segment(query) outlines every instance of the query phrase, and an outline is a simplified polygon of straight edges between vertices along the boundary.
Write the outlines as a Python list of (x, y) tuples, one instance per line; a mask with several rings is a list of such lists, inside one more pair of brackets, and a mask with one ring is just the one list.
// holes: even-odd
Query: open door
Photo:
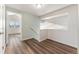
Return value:
[(0, 5), (0, 54), (3, 54), (5, 50), (5, 5)]

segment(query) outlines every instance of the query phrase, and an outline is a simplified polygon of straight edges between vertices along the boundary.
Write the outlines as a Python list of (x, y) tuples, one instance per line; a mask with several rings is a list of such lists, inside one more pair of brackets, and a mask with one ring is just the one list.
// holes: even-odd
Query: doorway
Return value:
[(11, 41), (16, 39), (16, 40), (20, 39), (18, 40), (22, 40), (22, 23), (21, 18), (22, 18), (21, 14), (11, 11), (6, 11), (7, 18), (6, 16), (6, 18), (7, 22), (6, 20), (7, 26), (6, 24), (7, 30), (6, 28), (7, 33), (6, 36), (7, 34), (6, 39), (7, 37), (6, 42), (6, 46), (9, 45), (10, 45)]

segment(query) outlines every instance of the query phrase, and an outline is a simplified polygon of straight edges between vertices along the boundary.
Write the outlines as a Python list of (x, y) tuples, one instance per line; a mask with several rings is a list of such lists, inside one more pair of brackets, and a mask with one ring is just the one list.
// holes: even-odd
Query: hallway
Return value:
[(57, 42), (53, 41), (49, 39), (45, 40), (41, 42), (36, 41), (38, 40), (33, 39), (25, 40), (26, 41), (22, 41), (18, 38), (20, 37), (16, 35), (14, 38), (14, 36), (10, 36), (9, 40), (10, 40), (9, 44), (7, 46), (5, 54), (70, 54), (77, 53), (77, 49), (66, 45), (61, 44)]

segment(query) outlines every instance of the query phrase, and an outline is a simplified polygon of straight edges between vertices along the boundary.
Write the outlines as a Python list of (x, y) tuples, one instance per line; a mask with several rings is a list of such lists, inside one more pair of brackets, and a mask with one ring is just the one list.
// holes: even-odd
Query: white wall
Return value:
[(48, 37), (48, 29), (41, 29), (40, 32), (40, 42), (47, 39)]
[(22, 33), (23, 37), (22, 35), (23, 39), (25, 39), (34, 38), (39, 40), (40, 35), (39, 34), (40, 29), (39, 24), (40, 26), (40, 21), (38, 17), (32, 15), (27, 13), (23, 13), (22, 26), (22, 31), (23, 35)]
[[(63, 29), (53, 29), (52, 30), (50, 29), (48, 30), (48, 38), (71, 46), (70, 46), (77, 47), (77, 39), (78, 39), (78, 27), (77, 27), (78, 26), (78, 23), (77, 22), (79, 21), (77, 20), (77, 14), (78, 12), (77, 12), (77, 5), (70, 5), (71, 6), (65, 7), (65, 8), (61, 9), (54, 12), (52, 12), (48, 14), (41, 17), (49, 17), (49, 16), (54, 16), (59, 14), (68, 13), (68, 18), (67, 17), (58, 17), (58, 18), (53, 18), (52, 20), (54, 21), (51, 21), (51, 23), (57, 24), (66, 27), (67, 29), (66, 30), (63, 30)], [(50, 22), (50, 21), (49, 22)]]

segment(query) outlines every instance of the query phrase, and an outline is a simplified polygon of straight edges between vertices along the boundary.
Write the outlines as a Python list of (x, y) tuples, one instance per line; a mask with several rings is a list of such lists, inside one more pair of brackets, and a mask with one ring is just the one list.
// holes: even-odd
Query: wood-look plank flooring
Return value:
[(38, 40), (32, 39), (22, 41), (18, 39), (11, 39), (7, 47), (6, 48), (5, 54), (76, 54), (77, 53), (77, 49), (66, 45), (64, 45), (60, 43), (53, 41), (49, 39), (47, 39), (41, 42), (36, 41)]

